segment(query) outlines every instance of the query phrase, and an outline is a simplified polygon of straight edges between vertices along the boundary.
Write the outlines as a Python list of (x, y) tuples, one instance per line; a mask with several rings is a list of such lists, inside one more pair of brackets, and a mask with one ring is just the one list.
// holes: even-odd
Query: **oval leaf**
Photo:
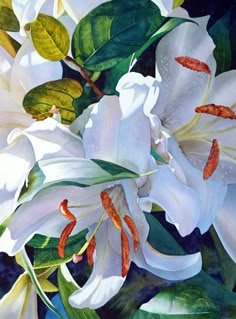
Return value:
[(204, 289), (197, 285), (187, 284), (182, 284), (169, 287), (165, 289), (159, 293), (150, 301), (142, 306), (141, 309), (149, 313), (159, 314), (161, 318), (189, 318), (219, 319), (220, 316), (215, 305), (209, 298), (205, 292)]
[(68, 52), (70, 43), (69, 35), (66, 29), (63, 24), (56, 19), (50, 16), (43, 14), (39, 14), (36, 20), (35, 20), (30, 24), (32, 40), (35, 48), (40, 55), (44, 58), (51, 61), (56, 61), (61, 60), (65, 58)]
[(0, 30), (0, 46), (1, 46), (14, 58), (17, 52), (20, 47), (20, 44), (9, 35), (8, 34), (6, 31), (2, 30)]
[(41, 120), (45, 119), (45, 118), (53, 115), (49, 112), (54, 105), (60, 112), (63, 124), (70, 124), (76, 117), (76, 110), (74, 106), (74, 101), (81, 96), (83, 90), (81, 85), (78, 81), (70, 79), (62, 79), (60, 80), (48, 82), (34, 88), (27, 93), (23, 101), (23, 105), (27, 113), (29, 113), (35, 118)]
[(164, 20), (161, 16), (159, 8), (150, 0), (141, 0), (131, 1), (121, 0), (107, 2), (92, 10), (87, 16), (83, 18), (77, 26), (73, 35), (72, 42), (72, 53), (77, 63), (84, 66), (86, 69), (101, 71), (112, 67), (120, 61), (139, 49), (156, 30), (160, 27)]
[(12, 9), (11, 0), (1, 0), (0, 3), (0, 29), (7, 31), (11, 31), (15, 32), (19, 31), (20, 27), (19, 23), (16, 16), (15, 15), (13, 10)]

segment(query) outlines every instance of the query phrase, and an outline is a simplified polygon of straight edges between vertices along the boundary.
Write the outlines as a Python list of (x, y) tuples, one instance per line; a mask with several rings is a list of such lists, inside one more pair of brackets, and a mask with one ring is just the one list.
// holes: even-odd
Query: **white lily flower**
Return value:
[(37, 306), (37, 295), (35, 290), (27, 273), (25, 273), (20, 275), (10, 291), (0, 300), (0, 315), (2, 319), (14, 318), (15, 319), (38, 319)]
[[(152, 139), (154, 147), (159, 154), (170, 161), (170, 165), (179, 181), (196, 191), (200, 199), (201, 207), (198, 214), (193, 218), (188, 211), (182, 211), (183, 224), (189, 223), (184, 233), (191, 233), (195, 227), (199, 227), (201, 233), (206, 232), (214, 221), (216, 216), (216, 228), (219, 236), (223, 238), (222, 234), (227, 232), (222, 228), (226, 223), (226, 207), (229, 207), (228, 199), (232, 202), (231, 198), (232, 188), (229, 195), (225, 198), (228, 183), (235, 183), (236, 148), (234, 135), (236, 126), (233, 119), (218, 117), (208, 114), (195, 113), (195, 108), (202, 105), (213, 104), (213, 108), (225, 106), (227, 110), (233, 113), (236, 98), (234, 89), (236, 76), (236, 71), (226, 72), (214, 78), (216, 64), (213, 55), (214, 43), (207, 33), (206, 28), (208, 17), (196, 19), (197, 24), (187, 22), (177, 27), (160, 41), (156, 50), (156, 61), (157, 65), (156, 78), (157, 83), (150, 85), (151, 81), (144, 78), (140, 74), (132, 73), (123, 76), (118, 86), (135, 88), (141, 80), (146, 84), (147, 90), (154, 91), (157, 87), (160, 91), (158, 100), (149, 102), (150, 109), (155, 104), (149, 115), (152, 124), (161, 122), (163, 133), (158, 135), (153, 129)], [(219, 162), (217, 167), (210, 178), (203, 179), (203, 171), (209, 155), (213, 139), (217, 139), (220, 149)], [(190, 56), (195, 65), (191, 68), (204, 67), (206, 72), (196, 72), (180, 65), (174, 58), (183, 57), (186, 62)], [(231, 229), (230, 235), (232, 240), (222, 240), (226, 249), (235, 261), (235, 254), (231, 254), (235, 245), (232, 235), (235, 231)], [(184, 234), (177, 219), (167, 211), (167, 219), (176, 225), (181, 235)], [(153, 201), (158, 203), (154, 197), (150, 196), (141, 200), (146, 208)], [(233, 228), (234, 223), (230, 223), (226, 229)], [(234, 219), (229, 209), (228, 214)], [(189, 210), (194, 207), (190, 204)]]
[[(201, 269), (201, 257), (199, 253), (191, 255), (179, 256), (169, 256), (156, 251), (147, 241), (149, 226), (142, 211), (137, 202), (142, 193), (149, 190), (144, 185), (148, 184), (149, 177), (144, 176), (135, 180), (125, 179), (100, 184), (84, 188), (71, 185), (63, 186), (55, 186), (41, 191), (31, 200), (22, 204), (15, 212), (6, 230), (0, 239), (0, 250), (13, 255), (23, 247), (36, 233), (54, 237), (60, 237), (59, 254), (63, 256), (65, 243), (64, 238), (88, 228), (87, 242), (79, 252), (74, 252), (80, 255), (87, 249), (89, 263), (94, 262), (93, 270), (88, 282), (71, 296), (69, 300), (72, 306), (80, 308), (86, 307), (97, 308), (103, 305), (116, 294), (124, 282), (131, 261), (159, 276), (171, 280), (177, 280), (191, 277)], [(85, 179), (92, 174), (99, 178), (101, 169), (96, 168), (94, 162), (86, 160), (92, 158), (109, 161), (125, 167), (138, 173), (146, 173), (150, 168), (150, 126), (148, 118), (143, 114), (142, 106), (147, 96), (141, 93), (127, 100), (121, 91), (121, 97), (109, 96), (104, 97), (94, 107), (91, 113), (83, 135), (83, 140), (85, 159), (76, 157), (61, 158), (38, 161), (41, 172), (45, 178), (44, 183), (61, 181), (66, 178), (73, 181), (77, 176)], [(175, 209), (175, 203), (169, 204), (174, 196), (175, 188), (179, 188), (182, 184), (171, 179), (168, 186), (170, 190), (170, 198), (163, 199), (163, 206), (168, 205), (169, 209)], [(187, 195), (180, 206), (189, 206), (190, 202)], [(188, 196), (194, 195), (193, 191), (189, 190)], [(183, 192), (189, 189), (183, 185)], [(53, 130), (50, 136), (55, 137)], [(168, 167), (164, 167), (167, 175)], [(158, 168), (162, 173), (162, 166)], [(94, 245), (94, 238), (96, 243), (96, 249)]]

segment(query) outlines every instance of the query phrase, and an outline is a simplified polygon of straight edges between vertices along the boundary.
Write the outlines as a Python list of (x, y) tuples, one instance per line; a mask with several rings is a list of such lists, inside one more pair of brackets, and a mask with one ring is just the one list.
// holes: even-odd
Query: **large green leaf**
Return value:
[(78, 309), (71, 307), (68, 301), (68, 297), (75, 291), (79, 289), (79, 287), (75, 281), (74, 280), (66, 266), (67, 265), (62, 265), (58, 270), (58, 283), (62, 301), (65, 309), (69, 318), (70, 319), (99, 319), (99, 317), (96, 312), (95, 310), (89, 309)]
[(230, 70), (232, 57), (231, 50), (230, 29), (230, 12), (228, 12), (228, 13), (215, 22), (216, 23), (210, 28), (209, 33), (213, 39), (216, 45), (216, 47), (214, 50), (214, 56), (217, 62), (217, 69), (216, 74), (219, 74), (226, 71)]
[(66, 157), (64, 158), (56, 158), (48, 160), (44, 160), (37, 162), (29, 173), (27, 181), (23, 187), (18, 202), (20, 204), (31, 199), (40, 191), (49, 187), (71, 185), (82, 187), (86, 187), (111, 181), (129, 178), (137, 178), (139, 175), (119, 165), (109, 162), (95, 159), (73, 158)]
[(43, 119), (50, 116), (50, 111), (53, 106), (57, 106), (56, 107), (60, 112), (63, 124), (70, 124), (76, 117), (77, 111), (75, 105), (75, 100), (81, 96), (83, 90), (81, 85), (78, 81), (70, 79), (59, 79), (61, 80), (51, 81), (38, 86), (29, 91), (25, 96), (23, 101), (23, 105), (27, 113), (38, 119)]
[(85, 230), (76, 235), (76, 241), (73, 235), (72, 239), (69, 238), (68, 242), (65, 247), (65, 257), (63, 258), (59, 257), (57, 247), (49, 247), (35, 248), (34, 255), (34, 267), (37, 268), (42, 268), (58, 266), (59, 265), (70, 260), (74, 254), (78, 253), (86, 241), (85, 237), (87, 232), (87, 230)]
[(165, 19), (160, 15), (160, 9), (150, 0), (141, 0), (131, 1), (121, 0), (107, 2), (99, 6), (93, 10), (85, 17), (78, 24), (73, 35), (72, 42), (72, 53), (77, 63), (88, 69), (101, 71), (112, 67), (123, 59), (128, 57), (135, 52), (148, 40), (150, 36), (158, 30)]
[(156, 41), (174, 29), (174, 28), (183, 23), (188, 21), (190, 21), (182, 18), (171, 18), (149, 38), (146, 41), (135, 53), (117, 63), (114, 67), (107, 71), (105, 83), (105, 88), (102, 90), (107, 94), (115, 94), (117, 93), (115, 89), (118, 82), (121, 77), (126, 73), (130, 71), (130, 70), (138, 59), (144, 52), (146, 50)]
[[(150, 301), (140, 308), (148, 313), (159, 314), (160, 319), (168, 318), (183, 319), (185, 318), (192, 319), (196, 318), (201, 319), (220, 319), (220, 315), (215, 305), (209, 298), (205, 292), (200, 286), (189, 284), (181, 284), (169, 287), (163, 290), (159, 293)], [(146, 318), (143, 311), (140, 316), (138, 313), (132, 319), (137, 319)]]
[(63, 24), (56, 19), (50, 16), (43, 14), (39, 14), (36, 20), (33, 21), (30, 25), (32, 40), (36, 50), (42, 57), (48, 60), (52, 61), (56, 61), (61, 60), (65, 58), (69, 50), (70, 42), (69, 35), (66, 29)]
[(12, 31), (14, 32), (19, 31), (20, 27), (19, 23), (12, 9), (11, 0), (1, 0), (0, 3), (0, 29), (7, 31)]

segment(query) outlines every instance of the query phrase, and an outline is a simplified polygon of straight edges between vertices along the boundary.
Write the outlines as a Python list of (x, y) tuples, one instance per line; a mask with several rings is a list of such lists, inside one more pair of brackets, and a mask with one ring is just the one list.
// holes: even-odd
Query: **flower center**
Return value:
[[(86, 242), (83, 246), (78, 253), (73, 256), (73, 260), (76, 262), (80, 261), (82, 255), (86, 250), (88, 263), (91, 267), (93, 264), (93, 257), (96, 247), (96, 233), (103, 221), (106, 215), (108, 215), (116, 229), (120, 232), (121, 246), (122, 269), (121, 273), (122, 277), (126, 276), (129, 268), (130, 262), (130, 249), (128, 236), (123, 224), (123, 221), (127, 226), (131, 236), (133, 240), (134, 251), (138, 251), (140, 242), (137, 229), (135, 224), (133, 220), (130, 216), (126, 215), (122, 215), (119, 211), (121, 204), (119, 204), (116, 208), (114, 204), (118, 197), (122, 202), (123, 198), (122, 189), (116, 186), (116, 191), (112, 190), (111, 189), (110, 194), (106, 191), (102, 191), (100, 195), (101, 200), (100, 207), (103, 206), (104, 210), (94, 229), (92, 233)], [(64, 229), (61, 234), (58, 245), (58, 253), (61, 258), (65, 257), (64, 256), (64, 251), (67, 240), (74, 228), (78, 221), (86, 217), (90, 214), (95, 210), (91, 210), (79, 218), (77, 219), (71, 212), (68, 207), (68, 200), (64, 199), (59, 206), (61, 214), (71, 221)]]

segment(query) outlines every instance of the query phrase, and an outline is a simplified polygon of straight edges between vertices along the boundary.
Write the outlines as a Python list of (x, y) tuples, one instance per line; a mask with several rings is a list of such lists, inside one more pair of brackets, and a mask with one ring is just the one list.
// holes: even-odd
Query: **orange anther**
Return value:
[(122, 277), (125, 277), (127, 274), (129, 269), (130, 261), (130, 251), (128, 238), (124, 230), (122, 228), (121, 233), (121, 246), (122, 264)]
[(64, 250), (66, 242), (68, 238), (76, 224), (76, 221), (72, 221), (66, 226), (62, 233), (60, 237), (60, 239), (58, 243), (58, 253), (61, 258), (64, 258)]
[(194, 58), (189, 57), (185, 56), (179, 56), (181, 57), (176, 57), (175, 60), (184, 67), (185, 67), (194, 71), (200, 72), (204, 72), (208, 74), (211, 74), (211, 71), (208, 65), (205, 63)]
[(112, 202), (112, 200), (108, 194), (104, 191), (99, 195), (101, 196), (102, 204), (105, 210), (111, 219), (116, 228), (120, 230), (122, 229), (122, 223), (118, 213), (115, 208)]
[(68, 201), (69, 200), (65, 199), (60, 203), (59, 209), (60, 208), (61, 213), (68, 219), (74, 221), (76, 221), (76, 217), (69, 211), (68, 206)]
[(219, 148), (218, 142), (215, 138), (212, 143), (212, 145), (208, 159), (204, 169), (203, 176), (204, 180), (208, 179), (213, 173), (217, 167), (219, 162), (220, 149)]
[(92, 266), (94, 262), (93, 257), (94, 252), (96, 248), (96, 243), (94, 235), (89, 243), (88, 247), (86, 251), (88, 263), (89, 266)]
[(140, 241), (139, 243), (139, 238), (137, 229), (135, 224), (131, 217), (130, 217), (127, 215), (125, 215), (124, 218), (123, 218), (131, 232), (133, 239), (134, 250), (137, 251), (139, 247)]
[(204, 113), (228, 119), (236, 119), (236, 115), (234, 113), (231, 109), (231, 108), (221, 105), (209, 104), (201, 106), (197, 107), (196, 106), (195, 112), (198, 113)]

